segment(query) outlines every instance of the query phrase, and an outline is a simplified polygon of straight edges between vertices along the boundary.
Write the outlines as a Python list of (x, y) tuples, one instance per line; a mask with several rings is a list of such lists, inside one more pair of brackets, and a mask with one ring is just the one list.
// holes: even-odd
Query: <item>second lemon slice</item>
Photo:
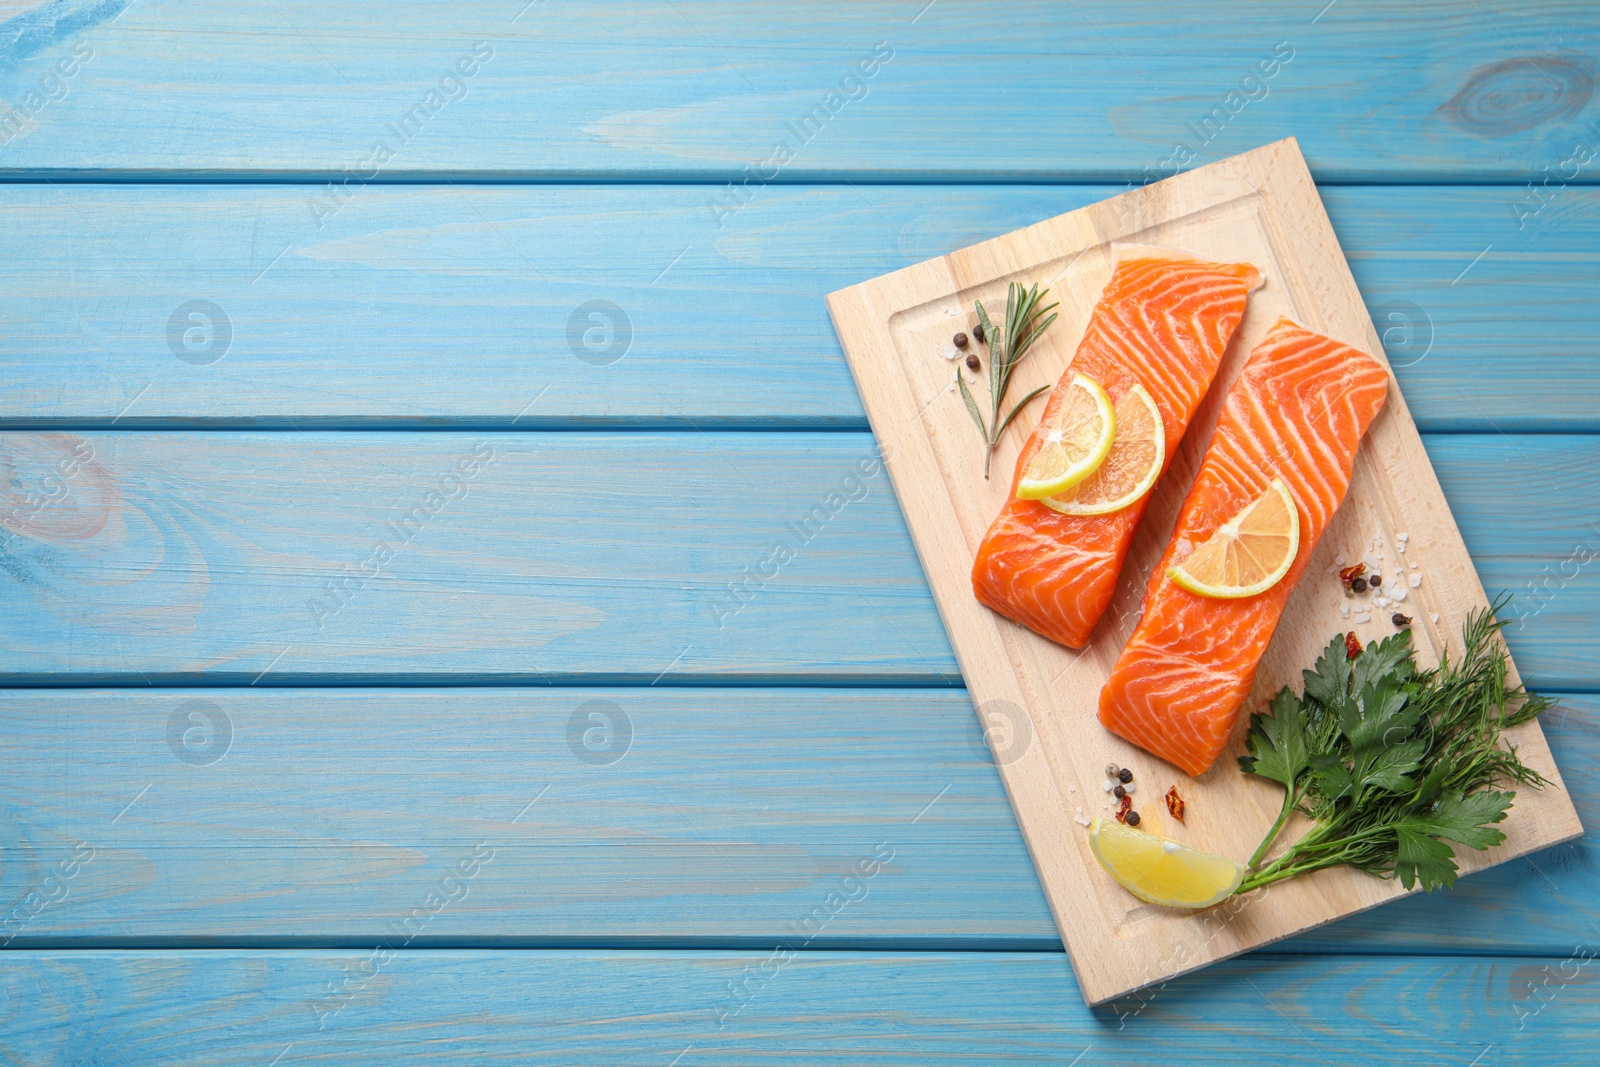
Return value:
[(1147, 494), (1160, 474), (1166, 458), (1166, 446), (1163, 420), (1153, 399), (1142, 385), (1135, 385), (1114, 404), (1115, 430), (1113, 443), (1104, 461), (1092, 474), (1064, 492), (1045, 498), (1040, 502), (1059, 512), (1070, 515), (1089, 516), (1108, 514), (1125, 508)]
[(1243, 865), (1221, 856), (1196, 850), (1167, 839), (1097, 817), (1090, 827), (1090, 847), (1096, 858), (1111, 876), (1141, 900), (1170, 907), (1201, 908), (1216, 904), (1232, 895), (1244, 878), (1247, 870)]
[(1062, 492), (1081, 482), (1099, 468), (1111, 450), (1116, 430), (1116, 415), (1108, 395), (1097, 382), (1080, 374), (1072, 378), (1058, 403), (1052, 404), (1040, 429), (1044, 434), (1041, 446), (1030, 459), (1017, 485), (1016, 496), (1025, 499), (1042, 499)]
[(1213, 598), (1242, 598), (1256, 595), (1276, 585), (1289, 570), (1299, 550), (1300, 533), (1297, 506), (1282, 480), (1273, 478), (1268, 489), (1227, 522), (1182, 562), (1168, 568), (1170, 580), (1192, 593)]

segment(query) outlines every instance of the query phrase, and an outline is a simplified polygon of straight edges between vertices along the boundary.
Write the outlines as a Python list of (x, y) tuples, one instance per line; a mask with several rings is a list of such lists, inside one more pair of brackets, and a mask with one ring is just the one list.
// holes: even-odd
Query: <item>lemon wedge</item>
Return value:
[(1166, 446), (1163, 421), (1154, 400), (1142, 385), (1135, 385), (1114, 404), (1115, 431), (1112, 445), (1104, 460), (1092, 474), (1066, 491), (1042, 500), (1045, 505), (1063, 514), (1085, 516), (1109, 514), (1131, 505), (1149, 492), (1160, 474), (1166, 457)]
[(1173, 841), (1098, 817), (1090, 827), (1090, 849), (1104, 869), (1135, 896), (1150, 903), (1179, 908), (1205, 908), (1231, 897), (1246, 875), (1245, 866), (1227, 858), (1189, 848)]
[(1232, 599), (1250, 597), (1266, 591), (1280, 581), (1289, 570), (1299, 550), (1300, 533), (1297, 506), (1282, 480), (1273, 478), (1267, 490), (1226, 523), (1181, 563), (1171, 566), (1167, 572), (1172, 581), (1187, 590), (1201, 596)]
[(1044, 438), (1042, 445), (1031, 458), (1018, 484), (1016, 495), (1024, 499), (1041, 499), (1058, 494), (1082, 481), (1099, 468), (1112, 448), (1116, 425), (1114, 408), (1104, 389), (1095, 381), (1080, 374), (1073, 377), (1058, 404), (1053, 404), (1042, 427)]

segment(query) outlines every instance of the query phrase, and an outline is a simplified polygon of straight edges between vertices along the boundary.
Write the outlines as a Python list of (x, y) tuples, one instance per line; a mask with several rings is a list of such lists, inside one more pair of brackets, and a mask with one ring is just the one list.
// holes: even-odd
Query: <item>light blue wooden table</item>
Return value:
[[(1579, 1), (1158, 6), (1098, 3), (584, 4), (547, 0), (317, 4), (298, 0), (0, 1), (0, 684), (0, 1062), (19, 1064), (1107, 1064), (1579, 1064), (1600, 1062), (1600, 874), (1588, 839), (1326, 928), (1095, 1012), (1084, 1009), (888, 484), (880, 477), (734, 615), (724, 593), (873, 446), (821, 299), (828, 291), (1105, 197), (1146, 178), (1295, 134), (1305, 151), (1486, 586), (1518, 594), (1509, 641), (1528, 681), (1563, 698), (1546, 727), (1586, 822), (1600, 821), (1600, 567), (1600, 10)], [(876, 869), (863, 890), (832, 897), (864, 859)]]

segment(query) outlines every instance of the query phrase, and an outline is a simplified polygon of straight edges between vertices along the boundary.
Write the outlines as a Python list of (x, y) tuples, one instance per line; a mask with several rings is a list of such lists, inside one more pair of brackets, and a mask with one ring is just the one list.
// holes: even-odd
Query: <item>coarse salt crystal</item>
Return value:
[(1397, 540), (1403, 542), (1409, 540), (1409, 534), (1406, 532), (1397, 532), (1395, 536)]
[(1411, 588), (1419, 588), (1422, 582), (1422, 576), (1418, 573), (1413, 573), (1408, 576), (1408, 583)]
[(1382, 558), (1379, 554), (1369, 553), (1363, 556), (1363, 562), (1369, 571), (1381, 571), (1381, 566)]
[(1342, 568), (1348, 565), (1347, 557), (1343, 554), (1340, 554), (1335, 561), (1335, 568)]
[(1411, 570), (1416, 571), (1418, 568), (1418, 564), (1414, 561), (1407, 561), (1407, 565)]
[(960, 350), (952, 343), (946, 343), (941, 353), (947, 360), (955, 360), (961, 356)]
[(1078, 825), (1086, 827), (1091, 825), (1092, 821), (1088, 816), (1080, 814), (1074, 817), (1074, 820)]
[(1387, 607), (1391, 602), (1390, 598), (1385, 595), (1380, 595), (1375, 598), (1375, 605), (1380, 608)]
[(1406, 542), (1400, 541), (1397, 545), (1397, 551), (1401, 554), (1405, 554), (1407, 547)]
[(1394, 602), (1400, 602), (1405, 600), (1408, 596), (1409, 590), (1406, 586), (1398, 585), (1393, 588), (1393, 594), (1392, 598)]
[(1435, 612), (1436, 613), (1430, 613), (1430, 618), (1433, 623), (1437, 624), (1440, 618), (1439, 614)]
[(1348, 604), (1341, 604), (1340, 609), (1341, 617), (1345, 619), (1349, 619), (1350, 607)]
[(1103, 782), (1103, 791), (1107, 793), (1112, 792), (1116, 785), (1121, 783), (1109, 778)]

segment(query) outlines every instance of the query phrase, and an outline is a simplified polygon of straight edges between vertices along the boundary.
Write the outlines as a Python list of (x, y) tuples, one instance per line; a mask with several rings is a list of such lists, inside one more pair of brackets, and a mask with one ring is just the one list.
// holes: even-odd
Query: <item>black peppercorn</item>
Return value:
[(953, 338), (953, 344), (960, 349), (965, 349), (968, 344), (968, 338), (966, 333), (962, 332), (957, 332)]
[(1125, 784), (1133, 781), (1133, 774), (1131, 770), (1126, 768), (1121, 768), (1118, 773), (1117, 777), (1119, 781)]
[(975, 372), (979, 370), (981, 365), (979, 357), (974, 354), (969, 354), (966, 358), (965, 362), (968, 369)]
[(1382, 585), (1382, 580), (1381, 575), (1374, 573), (1368, 580), (1368, 584), (1375, 589)]
[(1126, 825), (1133, 826), (1138, 826), (1140, 822), (1140, 817), (1138, 813), (1130, 810), (1127, 814), (1125, 820)]
[(1367, 579), (1360, 577), (1353, 579), (1350, 586), (1353, 591), (1357, 593), (1365, 592), (1368, 587)]
[(985, 342), (985, 334), (981, 323), (973, 328), (973, 336), (980, 342)]
[(1126, 796), (1126, 788), (1120, 784), (1113, 787), (1113, 796), (1119, 800)]
[(1409, 626), (1412, 620), (1408, 617), (1401, 613), (1397, 612), (1392, 615), (1391, 622), (1398, 628), (1404, 628)]

